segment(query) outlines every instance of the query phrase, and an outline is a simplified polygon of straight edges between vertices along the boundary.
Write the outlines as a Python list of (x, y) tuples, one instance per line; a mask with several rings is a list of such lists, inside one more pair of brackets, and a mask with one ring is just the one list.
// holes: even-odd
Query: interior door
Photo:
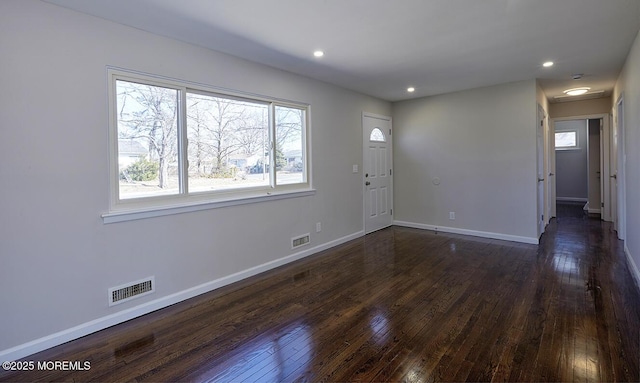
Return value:
[(552, 122), (549, 127), (549, 135), (548, 139), (549, 145), (549, 152), (548, 158), (549, 162), (548, 171), (548, 181), (549, 211), (549, 218), (555, 217), (557, 216), (556, 207), (556, 179), (555, 175), (556, 169), (555, 136), (555, 122)]
[(601, 219), (609, 222), (613, 220), (612, 210), (613, 202), (611, 196), (611, 175), (612, 166), (611, 161), (612, 160), (611, 153), (613, 151), (611, 139), (613, 134), (611, 131), (608, 116), (604, 115), (602, 118), (602, 127), (601, 136), (602, 146), (601, 157), (603, 161), (602, 174), (601, 172), (602, 182), (602, 193), (601, 197), (603, 202), (601, 212)]
[(392, 164), (392, 137), (391, 118), (369, 114), (363, 114), (363, 140), (364, 202), (364, 222), (365, 234), (387, 227), (392, 225), (393, 219), (392, 203), (393, 199)]
[(619, 140), (619, 129), (617, 124), (613, 124), (611, 131), (611, 138), (610, 145), (611, 143), (610, 162), (610, 197), (611, 203), (610, 207), (611, 219), (614, 225), (614, 230), (619, 231), (617, 218), (618, 212), (617, 206), (618, 192), (618, 184), (617, 180), (618, 176), (618, 158), (619, 146), (618, 148)]
[(538, 104), (537, 144), (537, 202), (538, 238), (544, 231), (545, 227), (544, 210), (545, 212), (544, 199), (545, 173), (544, 166), (544, 123), (545, 113), (542, 107)]
[(626, 179), (626, 157), (625, 150), (624, 111), (624, 103), (622, 97), (617, 101), (616, 108), (616, 119), (615, 124), (618, 134), (618, 143), (617, 147), (618, 151), (617, 162), (617, 201), (617, 222), (618, 238), (624, 240), (626, 239), (626, 217), (625, 213), (626, 209), (626, 189), (625, 185)]

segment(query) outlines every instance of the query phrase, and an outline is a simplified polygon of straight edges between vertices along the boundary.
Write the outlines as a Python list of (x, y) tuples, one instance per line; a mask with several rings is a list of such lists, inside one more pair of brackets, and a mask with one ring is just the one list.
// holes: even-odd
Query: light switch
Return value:
[(359, 165), (355, 164), (353, 166), (353, 173), (358, 173), (358, 166)]

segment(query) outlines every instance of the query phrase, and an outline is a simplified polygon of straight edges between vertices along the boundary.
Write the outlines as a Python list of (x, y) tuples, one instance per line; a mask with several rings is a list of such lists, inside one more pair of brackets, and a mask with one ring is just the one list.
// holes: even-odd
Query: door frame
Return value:
[(556, 205), (556, 178), (555, 174), (556, 170), (555, 141), (555, 119), (551, 119), (551, 123), (548, 123), (548, 129), (547, 139), (548, 143), (547, 148), (548, 152), (547, 157), (547, 170), (546, 172), (548, 181), (547, 184), (547, 193), (548, 199), (547, 203), (548, 211), (548, 221), (557, 216)]
[(601, 210), (601, 219), (605, 221), (611, 221), (611, 204), (612, 202), (610, 194), (610, 150), (611, 146), (610, 139), (610, 124), (611, 114), (605, 113), (603, 114), (598, 114), (582, 115), (554, 118), (551, 121), (549, 132), (549, 176), (554, 178), (550, 183), (550, 189), (549, 191), (551, 208), (554, 218), (556, 215), (556, 181), (555, 177), (556, 171), (555, 132), (555, 124), (560, 121), (579, 120), (600, 119), (602, 128), (600, 136), (601, 144), (601, 158), (602, 162), (601, 185), (603, 192), (601, 196), (604, 205)]
[(626, 190), (625, 186), (626, 182), (626, 162), (625, 139), (625, 124), (624, 101), (624, 93), (619, 96), (619, 97), (614, 106), (615, 117), (615, 121), (613, 121), (614, 129), (616, 129), (617, 135), (617, 172), (617, 226), (618, 238), (622, 240), (626, 240)]
[(367, 235), (366, 226), (367, 217), (366, 206), (366, 192), (365, 177), (364, 175), (366, 171), (365, 166), (367, 153), (364, 147), (365, 118), (371, 118), (385, 120), (389, 122), (391, 132), (388, 136), (389, 159), (389, 167), (391, 171), (389, 187), (390, 209), (391, 225), (393, 225), (394, 219), (393, 209), (394, 205), (393, 159), (393, 137), (392, 132), (393, 130), (392, 117), (388, 116), (371, 113), (363, 111), (361, 119), (361, 137), (362, 159), (361, 174), (362, 196), (362, 221), (363, 233)]
[(536, 171), (537, 181), (536, 185), (537, 215), (536, 222), (538, 233), (538, 239), (545, 231), (548, 218), (547, 211), (548, 209), (546, 192), (548, 179), (547, 175), (545, 150), (546, 124), (547, 114), (542, 105), (538, 104), (536, 131), (536, 150), (537, 154), (536, 165)]

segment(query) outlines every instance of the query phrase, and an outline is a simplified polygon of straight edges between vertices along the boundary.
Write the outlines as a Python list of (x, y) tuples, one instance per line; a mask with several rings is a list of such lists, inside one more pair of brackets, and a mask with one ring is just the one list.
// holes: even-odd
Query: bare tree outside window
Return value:
[(189, 191), (201, 191), (265, 185), (269, 185), (268, 168), (268, 144), (269, 140), (268, 117), (268, 105), (195, 93), (187, 93), (187, 129), (189, 140), (188, 150), (189, 162)]
[[(177, 110), (179, 90), (124, 81), (116, 81), (117, 101), (117, 123), (119, 144), (118, 157), (120, 176), (120, 198), (131, 198), (162, 194), (178, 194), (177, 167)], [(144, 148), (146, 153), (135, 149)]]
[(276, 164), (276, 183), (280, 185), (287, 184), (300, 183), (304, 182), (304, 161), (303, 131), (305, 118), (303, 109), (279, 106), (275, 106)]
[(182, 81), (147, 76), (111, 69), (112, 81), (110, 92), (111, 131), (113, 155), (110, 166), (118, 171), (112, 174), (114, 207), (121, 203), (125, 209), (175, 205), (189, 202), (237, 200), (271, 194), (275, 191), (284, 194), (310, 189), (307, 170), (307, 105), (266, 98), (223, 93), (203, 86), (193, 87)]

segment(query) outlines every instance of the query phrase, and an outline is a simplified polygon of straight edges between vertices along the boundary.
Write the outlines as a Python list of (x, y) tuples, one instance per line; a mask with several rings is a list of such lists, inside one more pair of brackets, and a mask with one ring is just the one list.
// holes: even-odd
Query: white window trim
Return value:
[(216, 201), (188, 202), (180, 204), (162, 206), (162, 207), (143, 208), (127, 210), (114, 211), (107, 213), (101, 215), (105, 224), (150, 218), (205, 210), (219, 208), (277, 200), (309, 196), (315, 195), (316, 191), (314, 188), (305, 190), (275, 193), (270, 193), (249, 197), (245, 196), (234, 199), (223, 199)]
[[(577, 129), (565, 129), (563, 130), (557, 130), (553, 133), (555, 134), (559, 133), (574, 132), (575, 134), (576, 140), (576, 144), (575, 146), (565, 147), (558, 147), (554, 145), (554, 149), (557, 151), (564, 151), (581, 150), (580, 143), (579, 130)], [(555, 139), (554, 137), (554, 141), (555, 143)]]
[[(311, 109), (309, 104), (259, 95), (239, 92), (207, 85), (157, 76), (114, 67), (107, 67), (107, 75), (109, 118), (109, 190), (110, 196), (109, 211), (101, 215), (105, 224), (218, 208), (314, 195), (317, 191), (312, 187), (311, 144)], [(302, 132), (303, 150), (306, 168), (303, 174), (303, 182), (295, 184), (275, 185), (275, 172), (270, 172), (271, 185), (205, 192), (196, 192), (188, 193), (188, 176), (186, 172), (187, 161), (181, 158), (182, 170), (180, 178), (180, 194), (126, 199), (119, 199), (119, 174), (117, 136), (116, 80), (121, 80), (173, 88), (180, 91), (178, 130), (181, 135), (179, 157), (186, 155), (187, 133), (186, 127), (181, 126), (186, 120), (185, 100), (187, 92), (210, 94), (223, 97), (236, 98), (257, 102), (264, 102), (270, 105), (305, 109), (305, 127)], [(272, 150), (271, 156), (275, 156), (275, 151)], [(271, 121), (272, 127), (275, 121)]]

